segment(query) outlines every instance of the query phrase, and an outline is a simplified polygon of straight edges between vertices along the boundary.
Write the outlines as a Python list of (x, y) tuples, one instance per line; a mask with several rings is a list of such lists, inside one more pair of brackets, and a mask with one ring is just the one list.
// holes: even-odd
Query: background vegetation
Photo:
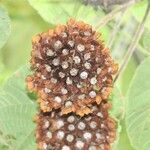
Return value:
[(149, 0), (136, 1), (136, 0), (125, 1), (119, 5), (115, 5), (117, 1), (114, 0), (112, 4), (108, 3), (95, 3), (91, 0), (11, 0), (0, 0), (0, 149), (5, 150), (36, 150), (36, 145), (34, 136), (35, 124), (32, 122), (37, 111), (37, 106), (35, 101), (35, 97), (27, 92), (24, 79), (30, 73), (28, 63), (30, 58), (31, 44), (31, 37), (36, 34), (45, 31), (59, 23), (64, 23), (71, 17), (84, 21), (93, 25), (96, 29), (102, 33), (102, 37), (109, 48), (110, 48), (112, 55), (120, 65), (120, 70), (115, 82), (115, 85), (113, 93), (110, 98), (112, 105), (111, 115), (115, 117), (118, 122), (118, 137), (113, 146), (113, 150), (149, 150), (150, 144), (150, 60), (150, 16), (148, 16), (150, 3)]

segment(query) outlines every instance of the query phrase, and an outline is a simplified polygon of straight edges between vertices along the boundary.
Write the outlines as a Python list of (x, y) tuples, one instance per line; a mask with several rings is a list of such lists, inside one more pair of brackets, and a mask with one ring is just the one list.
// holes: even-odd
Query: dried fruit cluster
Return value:
[(99, 38), (99, 34), (92, 30), (91, 26), (88, 25), (82, 22), (77, 22), (71, 19), (66, 26), (58, 26), (53, 30), (49, 30), (49, 32), (43, 33), (33, 38), (33, 47), (32, 54), (31, 65), (34, 70), (34, 74), (27, 78), (28, 84), (28, 88), (32, 91), (38, 92), (40, 107), (44, 112), (48, 112), (54, 109), (60, 108), (63, 114), (66, 114), (70, 112), (75, 112), (81, 116), (82, 116), (91, 112), (90, 108), (92, 103), (96, 102), (99, 105), (102, 99), (107, 99), (110, 93), (111, 93), (113, 81), (112, 76), (117, 70), (117, 66), (112, 59), (107, 48), (105, 48), (103, 42)]
[[(40, 150), (47, 149), (60, 149), (64, 150), (85, 149), (109, 149), (110, 144), (113, 140), (115, 128), (114, 130), (115, 123), (108, 115), (107, 99), (111, 92), (113, 85), (113, 76), (117, 71), (118, 67), (112, 59), (108, 50), (100, 39), (100, 34), (94, 31), (91, 26), (82, 22), (78, 22), (72, 19), (67, 22), (67, 25), (60, 25), (53, 29), (34, 37), (32, 42), (33, 46), (31, 57), (31, 66), (34, 74), (28, 76), (27, 79), (28, 89), (33, 92), (37, 93), (41, 111), (37, 118), (37, 139)], [(75, 122), (73, 125), (66, 120), (72, 116)], [(100, 135), (100, 140), (96, 139), (96, 133)], [(60, 128), (57, 128), (57, 123), (60, 119)], [(64, 138), (59, 140), (59, 132)], [(45, 119), (48, 127), (44, 129)], [(80, 130), (79, 124), (85, 128)], [(85, 118), (92, 117), (91, 121)], [(100, 112), (101, 116), (96, 115)]]
[(40, 112), (36, 119), (38, 125), (37, 128), (36, 137), (38, 144), (39, 142), (38, 146), (39, 150), (109, 150), (110, 148), (110, 143), (114, 142), (115, 136), (115, 128), (116, 128), (114, 120), (110, 118), (108, 114), (109, 104), (105, 103), (103, 103), (98, 106), (96, 105), (92, 106), (93, 113), (85, 116), (81, 118), (73, 113), (68, 114), (62, 116), (60, 110), (54, 111), (47, 113)]

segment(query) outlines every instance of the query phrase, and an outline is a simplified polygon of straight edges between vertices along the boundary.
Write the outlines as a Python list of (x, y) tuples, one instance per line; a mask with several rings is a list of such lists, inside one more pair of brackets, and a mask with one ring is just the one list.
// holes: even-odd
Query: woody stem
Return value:
[(124, 57), (123, 62), (120, 68), (120, 69), (117, 74), (114, 80), (115, 83), (117, 80), (124, 71), (132, 55), (135, 50), (138, 43), (144, 31), (144, 25), (146, 21), (146, 20), (148, 17), (150, 10), (150, 1), (148, 1), (148, 5), (146, 10), (145, 13), (145, 14), (141, 22), (137, 28), (137, 30), (129, 47)]

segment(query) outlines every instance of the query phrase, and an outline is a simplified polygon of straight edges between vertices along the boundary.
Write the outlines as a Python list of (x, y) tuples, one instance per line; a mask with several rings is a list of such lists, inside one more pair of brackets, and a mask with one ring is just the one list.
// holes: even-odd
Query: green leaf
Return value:
[(121, 91), (116, 85), (113, 90), (112, 94), (110, 98), (112, 104), (112, 108), (110, 112), (110, 115), (112, 115), (112, 117), (116, 119), (117, 123), (117, 130), (116, 134), (117, 136), (116, 140), (113, 144), (112, 146), (112, 150), (133, 150), (133, 149), (130, 144), (126, 131), (125, 122), (124, 124), (125, 108), (125, 102), (126, 100)]
[(125, 70), (123, 76), (122, 74), (121, 82), (120, 87), (121, 85), (121, 89), (124, 95), (126, 95), (127, 92), (131, 81), (132, 81), (133, 76), (136, 70), (138, 63), (137, 65), (137, 60), (136, 59), (132, 57), (129, 62)]
[(139, 66), (136, 72), (129, 89), (128, 90), (128, 97), (126, 105), (126, 122), (127, 132), (131, 143), (133, 147), (137, 150), (149, 150), (150, 144), (150, 99), (150, 84), (149, 80), (150, 74), (150, 58), (148, 58)]
[[(146, 11), (148, 3), (148, 0), (143, 0), (139, 2), (132, 6), (134, 7), (131, 7), (131, 13), (135, 18), (138, 22), (141, 22), (144, 15)], [(150, 19), (147, 18), (147, 20), (145, 24), (146, 27), (150, 29)]]
[(110, 96), (110, 101), (112, 105), (112, 109), (110, 111), (110, 115), (116, 120), (117, 124), (117, 128), (116, 134), (117, 136), (115, 137), (117, 137), (115, 141), (112, 146), (112, 150), (118, 150), (118, 146), (120, 138), (120, 134), (122, 129), (120, 128), (122, 128), (120, 124), (120, 120), (123, 118), (124, 114), (124, 103), (123, 99), (124, 100), (120, 90), (119, 88), (115, 86), (112, 93), (111, 98)]
[(72, 1), (68, 0), (64, 1), (66, 2), (59, 0), (58, 1), (52, 0), (53, 1), (47, 0), (28, 0), (31, 6), (36, 9), (41, 16), (42, 16), (44, 20), (52, 24), (65, 23), (68, 19), (69, 18), (72, 16), (74, 11), (73, 11), (75, 6), (75, 2), (71, 0)]
[(123, 119), (122, 121), (120, 121), (121, 130), (120, 133), (118, 141), (115, 146), (113, 150), (134, 150), (130, 143), (129, 139), (126, 132), (126, 127)]
[(3, 4), (7, 9), (9, 12), (10, 17), (11, 15), (11, 34), (9, 38), (9, 39), (5, 45), (1, 50), (1, 53), (2, 61), (5, 66), (4, 70), (6, 73), (6, 69), (10, 72), (9, 75), (10, 77), (10, 73), (12, 74), (13, 72), (28, 62), (30, 58), (31, 48), (31, 40), (32, 36), (33, 36), (44, 31), (48, 30), (49, 27), (50, 29), (50, 25), (49, 24), (44, 22), (43, 20), (29, 4), (28, 1), (24, 0), (15, 0), (15, 4), (13, 0), (3, 0)]
[(42, 17), (44, 20), (54, 25), (61, 23), (62, 24), (66, 23), (66, 21), (70, 18), (76, 18), (77, 20), (81, 20), (91, 24), (94, 25), (103, 15), (104, 14), (103, 11), (99, 10), (97, 11), (91, 6), (86, 6), (81, 3), (81, 1), (77, 0), (76, 1), (72, 0), (68, 0), (64, 1), (60, 0), (28, 0), (31, 6), (38, 11), (38, 12)]
[(110, 98), (110, 100), (112, 104), (112, 108), (110, 113), (112, 113), (110, 114), (116, 118), (116, 119), (121, 120), (123, 118), (125, 110), (123, 109), (125, 109), (124, 106), (124, 98), (119, 88), (115, 86), (113, 90), (112, 94)]
[(0, 8), (0, 49), (3, 47), (7, 40), (10, 34), (11, 29), (10, 24), (10, 19), (5, 9), (1, 7)]
[(29, 72), (28, 68), (27, 67), (23, 67), (12, 76), (4, 86), (4, 89), (0, 91), (0, 129), (4, 134), (9, 135), (14, 139), (13, 143), (12, 144), (15, 150), (35, 150), (36, 146), (34, 136), (35, 125), (33, 122), (34, 117), (36, 112), (36, 103), (29, 98), (25, 87), (25, 78)]
[(145, 49), (149, 54), (150, 52), (150, 31), (146, 31), (148, 32), (145, 32), (142, 39), (142, 43)]

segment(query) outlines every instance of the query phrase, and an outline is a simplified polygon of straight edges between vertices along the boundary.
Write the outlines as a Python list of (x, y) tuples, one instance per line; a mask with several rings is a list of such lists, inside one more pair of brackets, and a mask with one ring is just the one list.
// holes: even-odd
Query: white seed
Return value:
[(50, 93), (52, 91), (50, 89), (46, 88), (44, 88), (44, 92), (46, 93)]
[(82, 149), (84, 146), (84, 142), (80, 141), (77, 141), (76, 144), (76, 146), (78, 149)]
[(47, 78), (43, 75), (41, 75), (41, 78), (44, 80)]
[(85, 31), (84, 34), (86, 36), (91, 36), (91, 33), (89, 31)]
[(90, 50), (93, 51), (95, 50), (95, 46), (93, 45), (91, 45)]
[(49, 125), (49, 121), (45, 121), (44, 126), (45, 129), (49, 127), (50, 123)]
[(60, 62), (59, 58), (54, 58), (56, 59), (53, 59), (52, 63), (54, 66), (58, 66), (60, 63)]
[(38, 63), (37, 62), (36, 67), (39, 67), (41, 65)]
[(63, 49), (62, 52), (63, 55), (68, 55), (69, 53), (70, 52), (66, 49)]
[(86, 121), (90, 121), (91, 119), (90, 115), (89, 117), (86, 117), (85, 119)]
[(105, 150), (105, 145), (103, 144), (100, 145), (101, 150)]
[(98, 116), (102, 118), (103, 118), (103, 114), (100, 112), (98, 112), (97, 115)]
[(111, 137), (107, 135), (106, 138), (109, 139)]
[(51, 66), (47, 65), (45, 65), (46, 70), (49, 72), (51, 71)]
[(62, 48), (62, 46), (63, 46), (61, 41), (57, 40), (54, 44), (55, 51), (56, 50), (58, 50)]
[(96, 62), (99, 62), (100, 60), (99, 56), (98, 58), (97, 56), (95, 59)]
[(97, 106), (93, 106), (92, 109), (92, 111), (97, 111), (98, 110)]
[(76, 76), (78, 73), (78, 69), (72, 68), (70, 71), (71, 76)]
[(86, 60), (90, 59), (91, 56), (90, 53), (86, 53), (85, 55), (84, 53), (84, 59)]
[(64, 124), (63, 120), (57, 120), (56, 124), (57, 128), (58, 129), (59, 129), (64, 126)]
[(88, 73), (86, 71), (82, 71), (84, 72), (81, 72), (80, 77), (82, 79), (86, 79), (88, 77)]
[(79, 122), (78, 125), (78, 129), (83, 130), (84, 130), (86, 126), (84, 122)]
[(49, 43), (49, 39), (45, 39), (45, 43), (48, 44)]
[(85, 94), (82, 94), (78, 96), (78, 98), (83, 100), (85, 98)]
[(51, 78), (51, 82), (53, 83), (57, 83), (57, 79), (53, 78)]
[(60, 78), (64, 78), (65, 77), (65, 73), (61, 72), (59, 72), (59, 76)]
[(68, 85), (72, 84), (73, 81), (68, 77), (67, 76), (66, 83)]
[(87, 140), (91, 139), (92, 137), (91, 133), (87, 132), (86, 131), (83, 135), (83, 137)]
[(102, 128), (106, 127), (105, 126), (102, 122), (101, 127)]
[(111, 73), (112, 72), (112, 68), (110, 66), (108, 69), (108, 73)]
[(101, 93), (104, 93), (106, 91), (106, 87), (103, 87), (101, 91)]
[(73, 123), (75, 121), (75, 117), (73, 116), (69, 116), (67, 120), (69, 123)]
[(94, 78), (91, 78), (90, 82), (93, 86), (94, 85), (98, 82), (97, 81), (96, 77), (92, 77)]
[(97, 74), (100, 74), (102, 70), (101, 68), (97, 68)]
[(51, 117), (52, 119), (55, 115), (55, 113), (53, 112), (51, 112)]
[(78, 44), (77, 46), (77, 50), (80, 52), (84, 51), (85, 50), (85, 46), (81, 44)]
[(42, 59), (43, 59), (41, 54), (40, 51), (35, 51), (35, 54), (34, 52), (35, 57)]
[(107, 77), (104, 77), (102, 80), (104, 83), (107, 79)]
[(69, 135), (68, 134), (66, 138), (68, 142), (72, 142), (74, 140), (74, 136), (70, 134)]
[(60, 103), (61, 103), (62, 99), (58, 96), (57, 95), (54, 99), (55, 102)]
[(61, 92), (63, 95), (64, 95), (68, 93), (67, 89), (63, 88), (62, 87)]
[(96, 133), (96, 136), (97, 140), (102, 139), (103, 139), (103, 137), (100, 133)]
[(44, 101), (44, 105), (46, 106), (50, 103), (48, 101)]
[(66, 32), (62, 32), (61, 35), (64, 39), (65, 38), (67, 37), (67, 33)]
[(81, 61), (80, 57), (79, 56), (75, 56), (73, 59), (75, 63), (75, 64), (79, 64)]
[(65, 104), (65, 107), (69, 107), (72, 106), (72, 102), (71, 101), (67, 101)]
[(91, 64), (88, 62), (87, 61), (84, 65), (86, 69), (91, 69)]
[(75, 30), (74, 29), (73, 34), (79, 34), (78, 30)]
[(46, 135), (50, 140), (52, 138), (52, 134), (49, 130), (46, 134)]
[(47, 56), (54, 56), (54, 52), (50, 49), (48, 49), (46, 53)]
[(97, 125), (98, 124), (94, 121), (90, 122), (90, 127), (93, 129), (95, 129)]
[(68, 129), (71, 131), (72, 131), (76, 128), (75, 127), (73, 124), (69, 124), (71, 125), (68, 125)]
[(90, 97), (92, 98), (96, 97), (96, 92), (95, 91), (91, 91), (89, 94)]
[(74, 44), (74, 41), (68, 41), (68, 45), (73, 48)]
[(66, 61), (62, 62), (62, 65), (61, 65), (63, 69), (67, 69), (69, 66), (68, 62), (64, 62)]
[(57, 134), (57, 138), (61, 140), (62, 139), (64, 138), (64, 132), (62, 131), (58, 131)]
[(45, 143), (43, 143), (43, 149), (46, 150), (47, 150), (48, 145)]
[(62, 150), (71, 150), (69, 146), (65, 145), (62, 147)]
[(91, 146), (90, 145), (89, 150), (97, 150), (96, 146)]
[(77, 84), (77, 88), (82, 88), (82, 85), (81, 84)]

